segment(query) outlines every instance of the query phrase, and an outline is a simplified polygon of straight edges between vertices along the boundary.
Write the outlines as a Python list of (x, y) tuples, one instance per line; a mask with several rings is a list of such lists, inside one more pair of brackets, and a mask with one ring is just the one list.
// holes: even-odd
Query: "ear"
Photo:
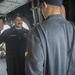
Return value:
[(45, 10), (47, 7), (47, 3), (45, 2), (43, 3)]

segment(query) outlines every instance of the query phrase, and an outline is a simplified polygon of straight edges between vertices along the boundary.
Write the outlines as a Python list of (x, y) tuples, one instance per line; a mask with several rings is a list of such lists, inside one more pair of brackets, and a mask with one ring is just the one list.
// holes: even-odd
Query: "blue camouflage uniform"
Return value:
[[(70, 55), (69, 53), (69, 49), (70, 49), (73, 36), (73, 26), (65, 19), (60, 15), (58, 13), (57, 15), (53, 15), (48, 17), (42, 24), (38, 25), (31, 30), (28, 36), (28, 43), (27, 47), (28, 55), (26, 57), (26, 71), (25, 71), (27, 75), (66, 75), (67, 67), (68, 67), (69, 55)], [(71, 64), (70, 69), (69, 75), (74, 75), (75, 55), (74, 57), (75, 53), (74, 55), (75, 51), (75, 48), (73, 51), (73, 52)]]

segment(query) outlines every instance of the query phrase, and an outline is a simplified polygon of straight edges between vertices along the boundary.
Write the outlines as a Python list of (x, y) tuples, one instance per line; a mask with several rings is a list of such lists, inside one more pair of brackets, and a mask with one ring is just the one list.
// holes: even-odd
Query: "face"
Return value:
[(3, 21), (4, 20), (0, 19), (0, 30), (4, 29), (3, 28)]
[(23, 24), (22, 18), (17, 16), (14, 21), (15, 27), (20, 28), (22, 27), (22, 22)]

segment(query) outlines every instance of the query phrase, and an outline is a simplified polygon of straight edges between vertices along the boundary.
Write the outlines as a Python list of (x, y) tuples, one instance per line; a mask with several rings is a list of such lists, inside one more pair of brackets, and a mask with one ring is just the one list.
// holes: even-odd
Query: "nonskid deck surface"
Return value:
[(7, 75), (6, 68), (6, 60), (4, 59), (0, 59), (0, 75)]

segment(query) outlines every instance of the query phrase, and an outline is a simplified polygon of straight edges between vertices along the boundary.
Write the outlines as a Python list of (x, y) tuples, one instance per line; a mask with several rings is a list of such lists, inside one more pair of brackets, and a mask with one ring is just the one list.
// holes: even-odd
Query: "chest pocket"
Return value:
[(18, 35), (14, 34), (13, 34), (9, 36), (10, 41), (17, 41), (18, 39)]

